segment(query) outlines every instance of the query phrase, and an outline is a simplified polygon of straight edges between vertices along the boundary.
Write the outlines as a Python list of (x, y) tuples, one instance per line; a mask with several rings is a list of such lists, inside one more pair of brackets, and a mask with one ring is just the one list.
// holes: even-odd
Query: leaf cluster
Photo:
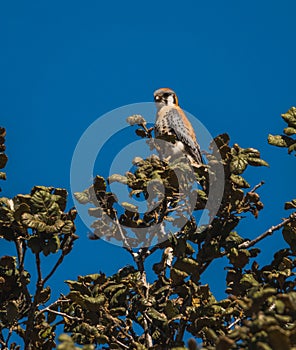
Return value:
[[(258, 218), (263, 204), (257, 191), (264, 182), (252, 187), (243, 176), (247, 167), (268, 166), (257, 149), (240, 147), (237, 143), (231, 145), (227, 133), (215, 137), (207, 156), (207, 164), (192, 168), (184, 156), (170, 162), (156, 153), (145, 159), (135, 157), (131, 170), (123, 174), (114, 174), (106, 178), (95, 176), (92, 186), (75, 194), (77, 201), (91, 206), (88, 211), (93, 218), (93, 239), (101, 238), (122, 243), (134, 261), (134, 266), (127, 265), (111, 276), (100, 273), (78, 276), (77, 280), (66, 280), (70, 292), (51, 302), (51, 288), (46, 284), (71, 251), (75, 240), (75, 208), (66, 212), (67, 190), (51, 187), (35, 186), (29, 194), (0, 199), (0, 237), (15, 245), (17, 257), (5, 256), (0, 258), (0, 343), (3, 349), (15, 350), (21, 348), (10, 339), (14, 332), (22, 338), (26, 350), (43, 349), (76, 350), (80, 344), (84, 350), (100, 349), (186, 349), (184, 339), (186, 333), (194, 337), (187, 342), (189, 350), (197, 349), (196, 339), (202, 340), (202, 349), (214, 350), (241, 349), (296, 349), (296, 293), (295, 289), (296, 243), (296, 200), (285, 203), (285, 208), (292, 211), (289, 217), (252, 240), (238, 234), (238, 224), (249, 215)], [(215, 298), (209, 285), (201, 282), (201, 277), (213, 261), (224, 257), (226, 264), (226, 297), (220, 301)], [(261, 267), (255, 259), (261, 251), (254, 245), (281, 228), (288, 248), (277, 250), (271, 263)], [(158, 150), (152, 139), (152, 128), (148, 129), (142, 116), (136, 115), (126, 119), (139, 137), (146, 138), (152, 150)], [(109, 187), (114, 181), (128, 188), (131, 201), (120, 203)], [(33, 288), (30, 274), (25, 268), (25, 258), (29, 252), (34, 260), (37, 273), (35, 291), (31, 295)], [(43, 270), (42, 259), (48, 259), (48, 255), (57, 255), (58, 259), (47, 275)], [(210, 224), (199, 226), (197, 222), (198, 214), (206, 208), (209, 212)], [(220, 198), (211, 195), (211, 189), (220, 186), (221, 168), (223, 172), (224, 191)], [(3, 146), (5, 131), (0, 129), (0, 166), (6, 164)], [(154, 257), (149, 282), (146, 277), (147, 268), (146, 259), (158, 251), (158, 260)], [(294, 128), (295, 112), (293, 108), (284, 115), (289, 128)], [(143, 214), (133, 202), (138, 199), (146, 200), (147, 209)], [(60, 344), (56, 346), (55, 333), (58, 325), (62, 325), (64, 334), (59, 337)], [(215, 201), (222, 203), (218, 209), (213, 211)], [(291, 135), (293, 130), (285, 130), (286, 136)], [(169, 232), (173, 226), (175, 233)]]
[[(50, 325), (45, 319), (40, 307), (49, 301), (51, 297), (51, 288), (45, 284), (54, 273), (65, 257), (71, 251), (76, 238), (74, 221), (76, 216), (76, 210), (65, 211), (68, 192), (64, 189), (40, 186), (35, 186), (29, 194), (19, 194), (12, 198), (0, 197), (0, 238), (14, 244), (16, 251), (16, 256), (1, 256), (0, 261), (0, 341), (3, 346), (8, 343), (12, 334), (16, 333), (24, 342), (26, 349), (52, 349), (55, 345), (55, 324)], [(58, 259), (47, 275), (43, 276), (41, 253), (45, 257), (51, 254), (60, 253)], [(37, 280), (35, 292), (31, 294), (33, 288), (30, 274), (25, 268), (26, 256), (35, 261), (37, 272)], [(10, 349), (20, 349), (15, 343), (11, 342)], [(4, 339), (3, 330), (8, 330), (8, 337)]]
[(284, 135), (275, 135), (269, 134), (268, 137), (268, 143), (275, 146), (287, 148), (289, 154), (296, 151), (296, 139), (292, 137), (292, 136), (296, 134), (296, 107), (291, 107), (287, 112), (281, 115), (284, 121), (287, 123), (287, 127), (283, 129)]

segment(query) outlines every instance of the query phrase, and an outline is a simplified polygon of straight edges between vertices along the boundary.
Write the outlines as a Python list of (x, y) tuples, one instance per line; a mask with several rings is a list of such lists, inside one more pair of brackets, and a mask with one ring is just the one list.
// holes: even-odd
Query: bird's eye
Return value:
[(154, 97), (154, 100), (157, 101), (161, 100), (161, 97), (158, 95)]

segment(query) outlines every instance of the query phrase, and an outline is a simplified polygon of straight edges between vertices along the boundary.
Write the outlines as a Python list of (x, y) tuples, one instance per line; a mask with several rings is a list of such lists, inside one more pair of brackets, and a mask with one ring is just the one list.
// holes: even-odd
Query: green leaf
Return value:
[(47, 209), (52, 203), (51, 195), (48, 191), (42, 190), (38, 190), (34, 192), (34, 193), (31, 197), (31, 201), (35, 207), (40, 209), (47, 210)]
[(247, 148), (243, 149), (240, 149), (240, 153), (243, 153), (248, 154), (249, 157), (258, 158), (260, 158), (260, 154), (259, 150), (258, 150), (254, 148)]
[(34, 254), (39, 253), (42, 251), (43, 245), (41, 240), (39, 236), (31, 236), (28, 241), (28, 247), (31, 248), (31, 249)]
[(74, 223), (70, 220), (66, 220), (64, 223), (63, 228), (62, 226), (61, 232), (62, 234), (66, 234), (66, 235), (71, 233), (74, 232), (75, 228)]
[(23, 224), (29, 228), (35, 229), (41, 232), (44, 232), (46, 228), (46, 224), (42, 221), (39, 219), (37, 215), (36, 216), (26, 212), (22, 214), (21, 219)]
[(105, 296), (102, 294), (98, 295), (97, 297), (85, 296), (81, 295), (81, 293), (77, 291), (72, 291), (68, 294), (68, 298), (80, 305), (89, 309), (89, 310), (96, 311), (97, 311), (98, 307), (104, 304), (106, 300)]
[(105, 274), (101, 273), (93, 273), (95, 274), (91, 274), (84, 276), (78, 276), (78, 281), (82, 281), (86, 283), (94, 282), (97, 283), (102, 284), (106, 282), (106, 278)]
[(57, 219), (53, 225), (47, 225), (46, 228), (46, 232), (51, 233), (59, 233), (64, 226), (65, 224), (63, 220), (59, 219), (58, 220)]
[(43, 253), (46, 257), (47, 256), (51, 253), (55, 253), (59, 251), (60, 247), (60, 240), (58, 236), (59, 235), (53, 235), (55, 236), (51, 237), (45, 245), (45, 247), (43, 244)]
[(290, 247), (293, 252), (296, 253), (296, 223), (294, 222), (290, 222), (284, 226), (282, 233), (283, 233), (283, 237)]
[(126, 202), (122, 202), (121, 205), (123, 207), (127, 210), (133, 212), (137, 212), (138, 208), (138, 207), (130, 203)]
[(61, 210), (64, 211), (66, 208), (68, 193), (66, 189), (59, 188), (55, 188), (53, 193), (57, 196), (57, 202)]
[(15, 270), (17, 264), (16, 263), (16, 257), (8, 256), (4, 256), (0, 258), (0, 268), (3, 268), (5, 270)]
[(225, 145), (228, 145), (230, 140), (230, 138), (228, 134), (226, 133), (219, 135), (218, 136), (214, 138), (214, 141), (218, 148), (220, 148)]
[(190, 258), (182, 258), (184, 259), (179, 259), (175, 262), (174, 267), (175, 269), (183, 271), (189, 274), (197, 273), (197, 268), (198, 270), (199, 265), (196, 261)]
[(137, 135), (138, 136), (143, 138), (147, 137), (147, 134), (145, 130), (141, 129), (136, 129), (136, 131), (135, 131)]
[(243, 242), (244, 240), (241, 236), (240, 237), (236, 231), (231, 231), (233, 232), (230, 232), (228, 236), (225, 240), (225, 242), (228, 242), (235, 243), (236, 247), (237, 246)]
[(116, 317), (119, 316), (125, 316), (127, 312), (127, 311), (125, 307), (115, 307), (117, 308), (112, 308), (110, 309), (110, 313), (111, 315)]
[(8, 160), (8, 158), (6, 154), (2, 153), (0, 153), (0, 169), (3, 169), (5, 167)]
[(126, 121), (129, 125), (133, 126), (134, 125), (146, 125), (146, 120), (141, 115), (135, 114), (137, 115), (134, 115), (127, 117)]
[(246, 168), (248, 164), (247, 155), (237, 155), (239, 156), (234, 156), (230, 163), (230, 172), (237, 175), (243, 173)]
[(235, 248), (232, 248), (230, 251), (229, 258), (230, 262), (237, 268), (243, 268), (249, 261), (250, 253), (249, 251), (245, 249), (241, 249), (239, 250)]
[[(31, 197), (31, 201), (35, 210), (38, 212), (42, 212), (46, 213), (46, 216), (58, 215), (60, 213), (60, 209), (58, 203), (57, 205), (56, 201), (60, 197), (51, 194), (48, 190), (53, 188), (47, 188), (47, 190), (36, 190), (35, 191)], [(35, 188), (36, 189), (36, 185)]]
[(66, 280), (65, 283), (67, 283), (69, 286), (71, 291), (77, 291), (82, 294), (85, 295), (90, 295), (91, 293), (90, 289), (84, 284), (86, 283), (69, 280)]
[(225, 335), (221, 336), (220, 336), (216, 344), (215, 350), (227, 350), (231, 348), (235, 343), (236, 342), (232, 339), (231, 339)]
[(292, 127), (296, 128), (296, 109), (295, 107), (291, 107), (287, 112), (281, 115), (281, 116), (287, 123), (290, 127)]
[(264, 160), (259, 158), (255, 158), (249, 157), (247, 160), (248, 164), (252, 166), (265, 166), (269, 167), (269, 164), (265, 161)]
[(139, 157), (135, 157), (132, 162), (133, 165), (139, 165), (144, 161), (143, 158)]
[(101, 191), (105, 192), (106, 190), (106, 184), (105, 179), (101, 176), (96, 176), (94, 179), (93, 184), (95, 191)]
[(289, 154), (293, 152), (294, 150), (296, 153), (296, 141), (293, 141), (295, 142), (288, 147), (288, 152)]
[(272, 145), (279, 147), (288, 147), (294, 143), (294, 140), (291, 138), (287, 136), (279, 135), (273, 135), (269, 134), (268, 137), (268, 142), (271, 146)]
[(85, 204), (89, 202), (90, 201), (88, 193), (88, 191), (86, 190), (82, 192), (75, 192), (74, 195), (75, 199), (81, 204)]
[(47, 287), (43, 289), (40, 293), (38, 300), (38, 304), (45, 304), (50, 298), (51, 294), (51, 290), (49, 286), (47, 286)]
[(114, 283), (115, 284), (112, 284), (108, 286), (104, 289), (104, 293), (107, 294), (111, 294), (115, 293), (118, 289), (121, 289), (126, 286), (122, 283), (118, 284)]
[(126, 286), (125, 288), (119, 289), (112, 297), (110, 301), (110, 305), (113, 305), (114, 306), (119, 303), (119, 300), (124, 298), (126, 294), (127, 290)]
[(286, 210), (291, 209), (295, 209), (296, 207), (296, 199), (291, 200), (293, 201), (287, 202), (285, 204), (284, 209)]
[(268, 329), (268, 338), (273, 350), (274, 349), (288, 350), (292, 349), (291, 348), (289, 339), (288, 334), (286, 331), (279, 326), (273, 326)]
[(149, 316), (154, 320), (156, 320), (162, 322), (167, 322), (167, 318), (165, 314), (163, 313), (158, 312), (157, 310), (152, 307), (151, 307), (149, 308), (148, 308), (147, 312), (148, 316)]
[(30, 211), (30, 206), (25, 203), (21, 203), (17, 209), (15, 210), (13, 215), (15, 220), (18, 222), (21, 222), (22, 220), (22, 215), (25, 213), (29, 213)]
[(232, 174), (231, 173), (230, 178), (238, 187), (243, 188), (249, 188), (250, 186), (248, 182), (241, 176), (239, 175)]
[(127, 184), (128, 182), (128, 180), (126, 176), (123, 176), (119, 174), (114, 174), (108, 177), (108, 183), (110, 184), (116, 182), (123, 184)]
[(19, 313), (16, 301), (9, 301), (6, 306), (6, 313), (7, 319), (9, 323), (13, 323), (18, 319)]
[(246, 288), (250, 288), (254, 286), (258, 286), (259, 284), (259, 283), (254, 277), (252, 274), (244, 274), (240, 281), (240, 284), (244, 285)]
[(177, 317), (180, 313), (178, 309), (174, 304), (172, 300), (168, 300), (164, 308), (164, 311), (168, 319), (169, 320), (170, 320)]
[(296, 134), (296, 128), (290, 127), (286, 127), (288, 128), (284, 128), (284, 133), (289, 136), (292, 135)]
[(177, 285), (183, 282), (184, 278), (185, 278), (189, 275), (186, 272), (179, 270), (175, 268), (171, 268), (170, 271), (170, 277), (172, 280), (174, 285)]

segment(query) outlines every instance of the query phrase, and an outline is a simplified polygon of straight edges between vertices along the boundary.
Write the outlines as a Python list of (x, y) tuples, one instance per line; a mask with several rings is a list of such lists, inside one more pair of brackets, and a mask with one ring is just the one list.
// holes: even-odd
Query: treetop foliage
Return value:
[[(67, 190), (36, 185), (29, 194), (19, 194), (12, 198), (1, 197), (0, 202), (0, 237), (15, 246), (16, 256), (1, 256), (0, 261), (0, 345), (2, 349), (52, 349), (56, 347), (60, 350), (82, 349), (198, 349), (290, 349), (296, 348), (296, 292), (295, 288), (296, 244), (296, 198), (286, 203), (287, 217), (252, 240), (239, 234), (237, 226), (241, 220), (247, 220), (250, 215), (260, 219), (260, 212), (264, 207), (258, 192), (263, 183), (250, 185), (243, 175), (247, 167), (268, 166), (257, 149), (240, 147), (237, 143), (231, 144), (228, 134), (217, 135), (211, 146), (211, 152), (206, 154), (207, 163), (188, 172), (188, 162), (178, 160), (170, 164), (157, 155), (157, 143), (152, 137), (153, 128), (148, 129), (144, 118), (139, 115), (128, 117), (128, 122), (139, 137), (146, 138), (149, 145), (156, 153), (145, 159), (135, 157), (132, 169), (124, 174), (113, 174), (107, 180), (99, 175), (94, 178), (93, 185), (74, 195), (79, 203), (90, 205), (89, 214), (93, 219), (93, 238), (121, 242), (123, 247), (133, 257), (134, 266), (126, 265), (110, 277), (101, 272), (80, 276), (75, 280), (66, 280), (70, 292), (53, 301), (51, 295), (50, 279), (72, 249), (74, 243), (78, 244), (75, 225), (76, 209), (67, 210)], [(226, 298), (217, 301), (208, 284), (201, 284), (201, 277), (213, 261), (226, 257)], [(268, 142), (273, 145), (288, 148), (289, 153), (295, 151), (296, 140), (291, 137), (296, 133), (296, 108), (292, 108), (282, 116), (288, 125), (281, 136), (269, 135)], [(256, 244), (280, 229), (288, 246), (275, 248), (273, 261), (260, 267), (256, 259), (260, 251)], [(129, 202), (119, 203), (109, 187), (114, 181), (128, 187), (131, 198), (145, 198), (149, 210), (142, 214), (135, 205)], [(33, 289), (30, 274), (26, 269), (25, 258), (29, 253), (35, 260), (37, 279), (36, 285)], [(221, 198), (211, 197), (211, 188), (218, 185), (218, 171), (222, 168), (224, 175), (224, 191)], [(162, 252), (159, 262), (155, 257), (153, 267), (154, 281), (147, 281), (146, 259), (158, 251)], [(5, 129), (0, 128), (0, 170), (5, 167), (7, 160), (4, 143)], [(42, 262), (49, 254), (57, 257), (49, 273), (44, 274)], [(198, 214), (209, 207), (210, 224), (198, 225)], [(217, 211), (211, 211), (211, 200), (222, 202)], [(56, 336), (57, 326), (62, 326), (64, 334), (60, 335), (58, 346)], [(0, 178), (5, 180), (5, 173), (1, 172)]]

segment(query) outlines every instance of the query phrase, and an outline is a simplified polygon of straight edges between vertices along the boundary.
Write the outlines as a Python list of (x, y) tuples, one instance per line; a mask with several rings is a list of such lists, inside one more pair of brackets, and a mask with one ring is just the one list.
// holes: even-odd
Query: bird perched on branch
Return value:
[(178, 103), (178, 99), (176, 93), (172, 90), (168, 88), (160, 88), (154, 92), (154, 98), (157, 108), (157, 113), (155, 127), (155, 137), (158, 139), (169, 140), (173, 141), (173, 145), (170, 146), (170, 157), (175, 156), (180, 156), (184, 154), (188, 157), (192, 165), (197, 166), (203, 164), (202, 156), (200, 150), (193, 127), (180, 107)]

